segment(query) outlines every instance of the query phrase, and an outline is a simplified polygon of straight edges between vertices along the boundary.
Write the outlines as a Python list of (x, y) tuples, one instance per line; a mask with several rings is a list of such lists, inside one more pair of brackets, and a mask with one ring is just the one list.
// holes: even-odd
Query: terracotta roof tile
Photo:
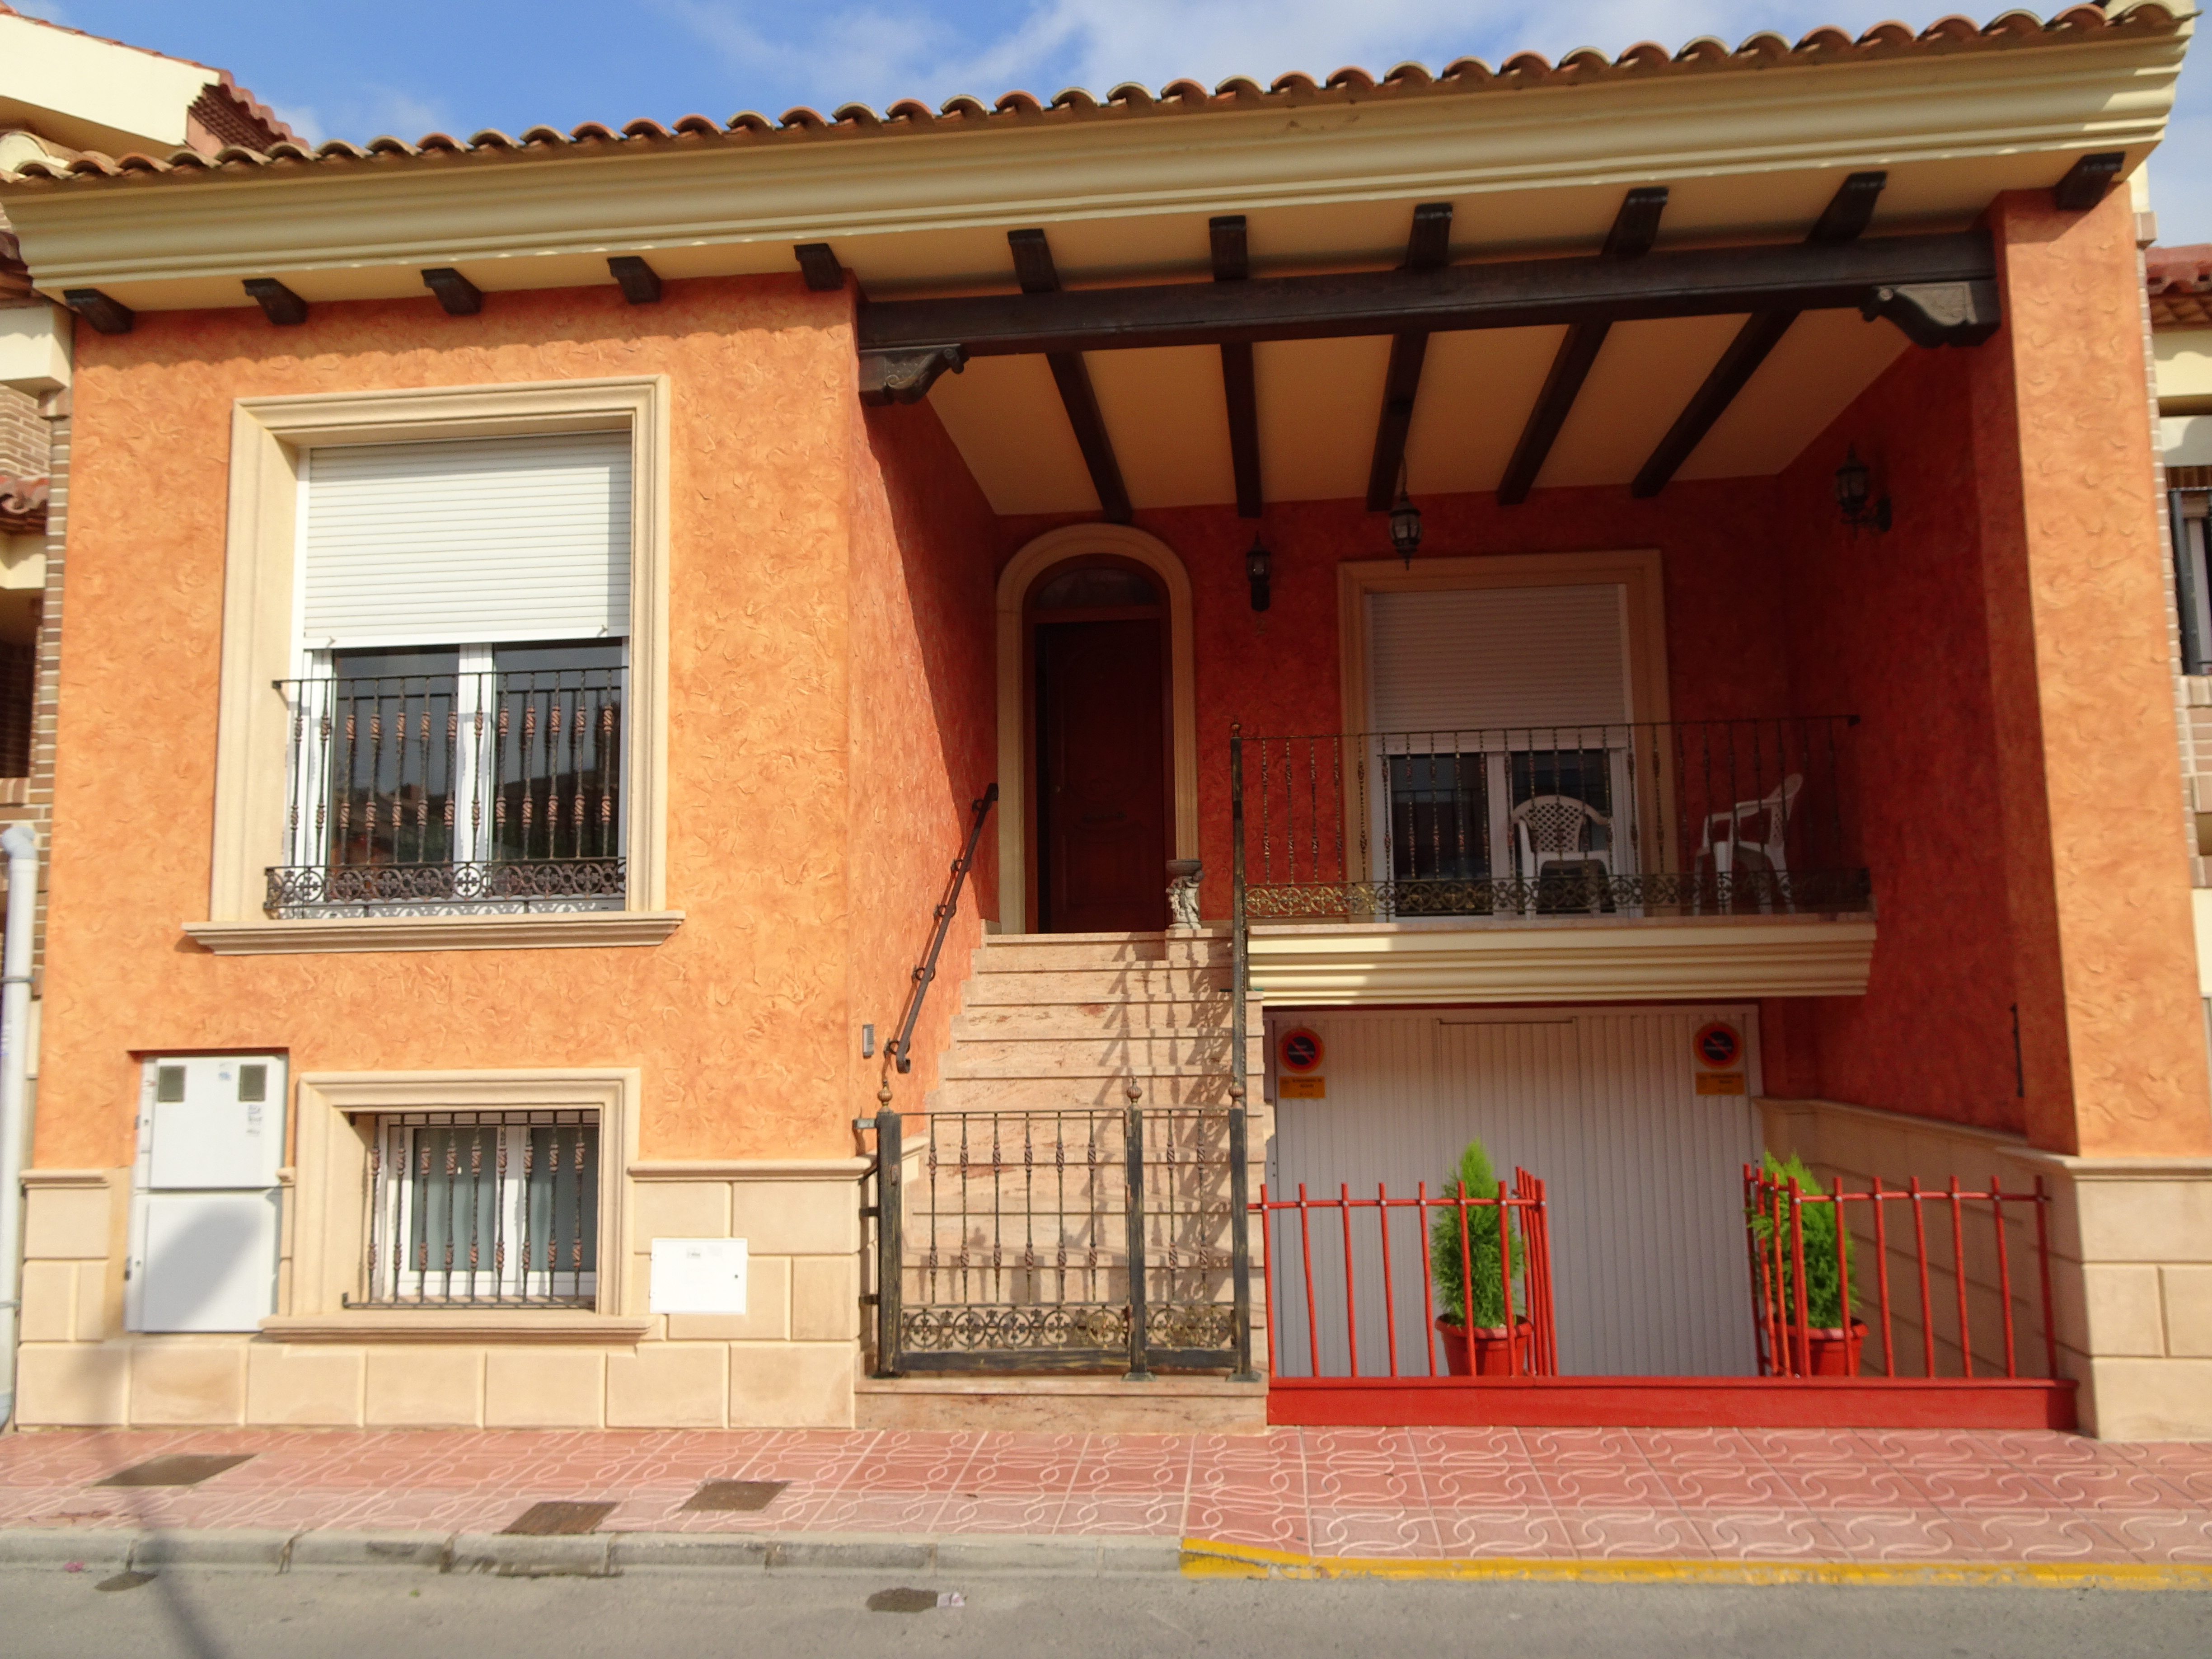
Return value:
[(1754, 34), (1733, 49), (1710, 36), (1692, 40), (1674, 52), (1644, 41), (1610, 58), (1592, 48), (1577, 49), (1555, 65), (1536, 52), (1519, 52), (1495, 69), (1476, 58), (1457, 58), (1435, 75), (1418, 64), (1401, 64), (1378, 81), (1363, 69), (1342, 68), (1322, 83), (1296, 71), (1277, 77), (1266, 90), (1243, 76), (1225, 81), (1211, 93), (1194, 80), (1174, 81), (1156, 94), (1133, 82), (1116, 86), (1102, 100), (1082, 88), (1068, 88), (1045, 105), (1026, 92), (1011, 90), (991, 105), (968, 94), (948, 99), (934, 112), (920, 100), (902, 100), (880, 116), (865, 104), (844, 103), (827, 119), (811, 107), (794, 107), (776, 121), (747, 110), (719, 126), (701, 117), (686, 117), (672, 131), (645, 119), (617, 130), (598, 123), (583, 123), (566, 137), (550, 126), (532, 126), (514, 141), (496, 131), (481, 132), (465, 143), (433, 133), (414, 145), (386, 135), (362, 147), (334, 139), (309, 152), (295, 140), (259, 149), (233, 144), (212, 158), (183, 151), (167, 158), (131, 158), (131, 167), (90, 153), (70, 161), (33, 160), (3, 179), (12, 183), (73, 185), (148, 173), (175, 181), (266, 167), (377, 168), (460, 154), (477, 165), (604, 148), (819, 142), (979, 125), (997, 128), (1247, 109), (1257, 104), (1293, 107), (1611, 82), (2022, 47), (2106, 32), (2171, 33), (2191, 12), (2178, 0), (2113, 0), (2110, 5), (2075, 4), (2045, 20), (2025, 10), (2007, 11), (1982, 26), (1960, 15), (1943, 18), (1917, 32), (1890, 21), (1854, 37), (1832, 25), (1814, 28), (1794, 46), (1771, 32)]
[(2152, 247), (2145, 254), (2146, 276), (2153, 326), (2190, 326), (2212, 325), (2212, 243), (2168, 247)]

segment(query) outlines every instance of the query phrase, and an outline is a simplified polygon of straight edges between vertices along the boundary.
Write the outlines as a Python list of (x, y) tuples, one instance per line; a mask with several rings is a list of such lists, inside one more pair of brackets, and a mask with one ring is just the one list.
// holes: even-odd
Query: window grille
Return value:
[(349, 1306), (593, 1306), (598, 1294), (599, 1112), (581, 1109), (497, 1112), (413, 1112), (368, 1118), (366, 1294)]

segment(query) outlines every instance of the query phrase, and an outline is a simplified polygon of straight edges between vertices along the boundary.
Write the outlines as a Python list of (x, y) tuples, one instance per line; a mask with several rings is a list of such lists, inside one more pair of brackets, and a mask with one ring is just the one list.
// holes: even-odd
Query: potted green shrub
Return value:
[[(1443, 1196), (1446, 1200), (1489, 1199), (1492, 1204), (1461, 1210), (1456, 1204), (1435, 1212), (1431, 1224), (1430, 1255), (1437, 1308), (1434, 1328), (1443, 1344), (1449, 1375), (1489, 1376), (1529, 1374), (1531, 1324), (1521, 1316), (1526, 1302), (1522, 1285), (1525, 1256), (1518, 1229), (1495, 1203), (1498, 1184), (1483, 1144), (1472, 1139), (1462, 1152), (1455, 1176), (1445, 1182)], [(1515, 1285), (1510, 1328), (1506, 1277)], [(1501, 1264), (1501, 1233), (1510, 1260)]]
[[(1838, 1253), (1838, 1205), (1798, 1203), (1796, 1231), (1802, 1242), (1806, 1313), (1800, 1327), (1790, 1183), (1794, 1177), (1800, 1198), (1823, 1196), (1824, 1188), (1797, 1157), (1779, 1162), (1770, 1152), (1765, 1156), (1763, 1175), (1773, 1194), (1751, 1211), (1748, 1220), (1759, 1253), (1760, 1295), (1778, 1297), (1782, 1317), (1764, 1328), (1781, 1330), (1784, 1352), (1774, 1357), (1778, 1372), (1820, 1376), (1851, 1376), (1858, 1375), (1867, 1325), (1844, 1307)], [(1850, 1270), (1853, 1243), (1846, 1227), (1843, 1239), (1843, 1269)]]

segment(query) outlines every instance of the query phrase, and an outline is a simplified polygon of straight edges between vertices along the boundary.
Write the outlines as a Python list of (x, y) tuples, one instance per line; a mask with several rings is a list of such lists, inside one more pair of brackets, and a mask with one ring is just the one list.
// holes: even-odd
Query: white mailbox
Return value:
[(264, 1054), (159, 1057), (145, 1062), (142, 1079), (126, 1301), (127, 1326), (139, 1331), (252, 1331), (275, 1310), (280, 1194), (276, 1174), (284, 1162), (286, 1063), (282, 1055)]

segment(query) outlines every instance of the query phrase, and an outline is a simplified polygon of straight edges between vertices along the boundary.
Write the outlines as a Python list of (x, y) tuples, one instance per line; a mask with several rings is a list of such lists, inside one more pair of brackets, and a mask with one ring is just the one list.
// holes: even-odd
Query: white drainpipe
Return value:
[(6, 854), (8, 884), (4, 950), (0, 950), (0, 1426), (13, 1419), (22, 1272), (22, 1166), (29, 1137), (26, 1107), (28, 1066), (28, 1021), (39, 857), (37, 835), (20, 821), (0, 831), (0, 848)]

